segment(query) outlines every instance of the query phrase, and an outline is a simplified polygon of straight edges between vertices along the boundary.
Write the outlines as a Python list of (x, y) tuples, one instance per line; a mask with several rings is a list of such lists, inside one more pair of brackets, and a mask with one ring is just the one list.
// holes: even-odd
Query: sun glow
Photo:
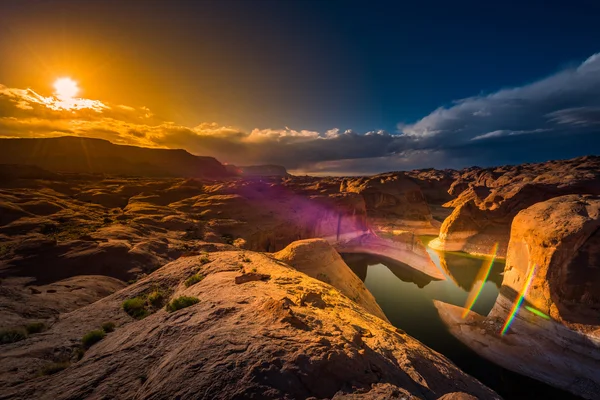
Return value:
[(85, 109), (89, 109), (98, 112), (103, 112), (101, 110), (111, 108), (100, 101), (75, 97), (79, 93), (80, 89), (77, 82), (69, 77), (57, 78), (53, 85), (55, 90), (52, 96), (46, 97), (40, 95), (30, 90), (27, 93), (28, 100), (43, 104), (47, 107), (53, 110), (58, 111), (64, 110), (73, 111)]
[(70, 100), (74, 98), (77, 94), (79, 92), (79, 88), (77, 82), (68, 77), (63, 77), (65, 78), (60, 78), (55, 81), (54, 85), (56, 97), (64, 101)]

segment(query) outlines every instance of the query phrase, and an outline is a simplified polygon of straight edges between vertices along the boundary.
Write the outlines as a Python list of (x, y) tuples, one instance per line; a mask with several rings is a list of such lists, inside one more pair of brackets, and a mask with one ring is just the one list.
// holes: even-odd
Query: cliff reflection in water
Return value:
[[(450, 359), (466, 372), (483, 382), (506, 399), (539, 398), (551, 398), (557, 394), (563, 399), (575, 399), (576, 397), (534, 380), (507, 370), (482, 358), (454, 337), (441, 319), (433, 301), (437, 300), (463, 307), (477, 280), (479, 271), (485, 266), (487, 259), (467, 255), (462, 253), (442, 252), (428, 250), (432, 259), (448, 278), (444, 280), (435, 280), (407, 265), (383, 257), (366, 254), (342, 254), (343, 259), (358, 277), (363, 280), (392, 324)], [(472, 309), (476, 313), (487, 315), (495, 303), (503, 277), (504, 260), (496, 260), (485, 283)]]

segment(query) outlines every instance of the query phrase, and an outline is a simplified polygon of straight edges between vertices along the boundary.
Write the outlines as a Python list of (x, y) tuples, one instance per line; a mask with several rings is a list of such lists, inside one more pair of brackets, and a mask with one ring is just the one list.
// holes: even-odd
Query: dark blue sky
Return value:
[[(217, 138), (196, 138), (193, 130), (171, 142), (161, 137), (161, 145), (184, 147), (196, 153), (212, 154), (233, 162), (287, 162), (292, 169), (325, 162), (320, 170), (371, 171), (397, 168), (532, 161), (600, 152), (600, 141), (596, 138), (600, 122), (600, 59), (593, 56), (600, 51), (600, 1), (427, 1), (395, 2), (335, 0), (187, 1), (0, 1), (0, 84), (17, 88), (30, 87), (47, 96), (51, 91), (50, 83), (58, 76), (71, 76), (80, 83), (86, 97), (116, 104), (149, 107), (158, 117), (190, 128), (209, 121), (245, 132), (212, 148)], [(284, 132), (262, 149), (255, 148), (255, 137), (246, 136), (254, 129), (274, 130), (287, 128), (320, 132), (320, 139), (300, 149), (297, 133)], [(539, 152), (511, 154), (510, 149), (546, 140)], [(363, 137), (364, 132), (383, 130), (392, 135)], [(236, 157), (233, 147), (252, 157)], [(343, 132), (348, 130), (358, 133), (358, 138)], [(337, 135), (324, 133), (338, 127)], [(128, 141), (120, 132), (119, 141)]]

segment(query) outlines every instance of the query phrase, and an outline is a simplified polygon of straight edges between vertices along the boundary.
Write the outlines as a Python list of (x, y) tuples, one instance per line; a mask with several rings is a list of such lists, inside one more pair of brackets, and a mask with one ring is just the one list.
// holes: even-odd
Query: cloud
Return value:
[(569, 135), (586, 132), (591, 125), (597, 125), (600, 120), (600, 53), (590, 57), (578, 67), (568, 69), (528, 85), (502, 90), (488, 95), (472, 97), (456, 101), (452, 106), (440, 108), (413, 124), (398, 126), (402, 133), (418, 141), (429, 140), (435, 138), (437, 145), (448, 143), (455, 144), (472, 140), (480, 140), (515, 135), (559, 131)]
[(363, 133), (335, 128), (322, 132), (287, 128), (258, 128), (248, 131), (207, 121), (191, 127), (160, 119), (147, 108), (111, 104), (91, 99), (73, 99), (65, 106), (57, 96), (44, 97), (29, 89), (10, 88), (0, 85), (0, 137), (44, 137), (70, 135), (104, 138), (114, 143), (163, 148), (183, 148), (195, 154), (213, 156), (223, 162), (244, 165), (266, 163), (280, 164), (300, 172), (314, 173), (359, 174), (426, 167), (455, 168), (472, 165), (492, 165), (546, 160), (600, 152), (600, 54), (595, 54), (575, 68), (567, 69), (533, 83), (456, 101), (448, 107), (441, 107), (414, 123), (398, 125), (399, 132), (394, 133), (378, 130)]

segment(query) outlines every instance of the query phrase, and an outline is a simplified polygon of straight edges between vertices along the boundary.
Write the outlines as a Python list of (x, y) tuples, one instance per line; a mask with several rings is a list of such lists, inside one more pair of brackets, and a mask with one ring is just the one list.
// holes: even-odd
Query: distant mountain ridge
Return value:
[(100, 139), (66, 136), (54, 138), (20, 138), (0, 139), (0, 162), (4, 164), (24, 164), (37, 166), (55, 172), (86, 173), (100, 173), (139, 176), (164, 177), (184, 177), (217, 178), (232, 176), (219, 161), (212, 157), (196, 156), (182, 149), (156, 149), (114, 144), (106, 140)]

